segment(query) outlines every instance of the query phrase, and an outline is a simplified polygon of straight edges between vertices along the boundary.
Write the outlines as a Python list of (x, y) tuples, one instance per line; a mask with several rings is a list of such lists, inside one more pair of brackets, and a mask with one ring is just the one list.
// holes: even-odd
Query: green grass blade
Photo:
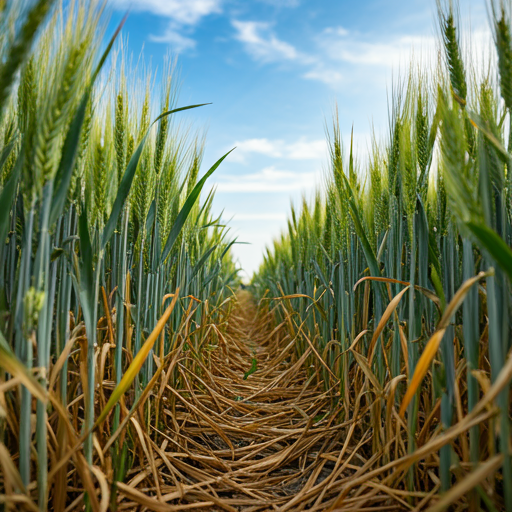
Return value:
[(88, 90), (84, 95), (70, 125), (63, 145), (61, 158), (55, 179), (55, 184), (52, 202), (52, 208), (50, 213), (49, 226), (53, 225), (61, 214), (64, 208), (79, 147), (82, 128), (90, 95)]
[(87, 332), (89, 336), (95, 328), (93, 311), (94, 305), (94, 282), (93, 259), (93, 252), (89, 232), (87, 212), (88, 207), (86, 202), (82, 207), (82, 211), (80, 215), (78, 224), (80, 240), (80, 253), (79, 264), (80, 270), (79, 275), (80, 277), (79, 282), (80, 304), (81, 305)]
[(94, 83), (102, 68), (111, 50), (113, 45), (124, 25), (127, 19), (128, 15), (129, 14), (125, 14), (125, 15), (119, 24), (114, 33), (100, 59), (92, 75), (91, 84)]
[(249, 376), (256, 372), (257, 370), (257, 359), (253, 358), (252, 361), (251, 368), (246, 372), (244, 374), (243, 380), (247, 380)]
[(30, 51), (32, 43), (39, 28), (53, 4), (55, 0), (39, 0), (32, 8), (29, 12), (26, 19), (19, 32), (18, 36), (11, 47), (9, 53), (4, 62), (0, 67), (0, 116), (3, 111), (16, 77), (17, 71), (22, 66)]
[(503, 239), (493, 230), (483, 224), (478, 224), (471, 221), (466, 223), (467, 226), (483, 247), (497, 263), (500, 267), (507, 275), (510, 281), (512, 282), (512, 251)]
[(193, 269), (191, 275), (190, 281), (192, 281), (199, 271), (203, 266), (206, 262), (210, 256), (215, 250), (218, 246), (220, 244), (215, 244), (215, 245), (206, 251), (206, 252), (196, 264)]
[(4, 165), (11, 153), (13, 148), (14, 148), (14, 141), (11, 140), (9, 143), (4, 146), (0, 154), (0, 175)]
[(235, 148), (233, 148), (216, 162), (196, 185), (188, 197), (184, 205), (180, 211), (172, 228), (167, 239), (161, 258), (162, 263), (166, 260), (172, 249), (194, 205), (198, 199), (206, 181), (210, 176), (219, 166), (222, 162)]
[(5, 240), (9, 226), (11, 208), (16, 195), (18, 182), (23, 164), (23, 148), (18, 156), (17, 161), (9, 179), (5, 184), (0, 194), (0, 242), (3, 244)]

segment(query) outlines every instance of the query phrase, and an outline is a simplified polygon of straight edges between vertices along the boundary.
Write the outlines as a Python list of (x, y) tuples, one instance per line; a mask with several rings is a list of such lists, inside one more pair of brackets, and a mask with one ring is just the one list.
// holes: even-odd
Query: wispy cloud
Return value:
[(115, 7), (121, 9), (127, 9), (138, 12), (146, 12), (160, 16), (168, 19), (169, 23), (168, 27), (163, 34), (154, 34), (149, 37), (152, 41), (170, 44), (175, 52), (180, 52), (194, 47), (196, 43), (194, 39), (189, 36), (197, 24), (205, 17), (212, 14), (221, 12), (223, 0), (111, 0), (111, 4)]
[(293, 60), (297, 59), (299, 55), (294, 46), (277, 38), (272, 31), (270, 23), (251, 21), (246, 21), (232, 20), (232, 24), (236, 31), (235, 39), (243, 43), (246, 49), (255, 59), (268, 62), (272, 61), (289, 60)]
[(273, 141), (266, 138), (254, 138), (241, 141), (238, 141), (234, 144), (236, 148), (232, 155), (232, 161), (245, 161), (247, 154), (258, 154), (273, 157), (282, 157), (282, 141)]
[(301, 173), (278, 169), (273, 166), (264, 168), (260, 172), (243, 175), (223, 175), (216, 184), (218, 192), (234, 193), (277, 192), (287, 192), (314, 188), (319, 181), (318, 173), (310, 172), (303, 172)]
[[(435, 67), (438, 61), (439, 39), (431, 35), (420, 35), (400, 34), (380, 39), (373, 34), (363, 34), (356, 31), (351, 31), (343, 26), (325, 28), (316, 38), (315, 62), (307, 72), (303, 74), (303, 78), (318, 80), (334, 87), (356, 83), (381, 86), (389, 81), (392, 73), (406, 74), (413, 63), (421, 63), (423, 69), (429, 65)], [(487, 27), (479, 26), (472, 29), (470, 38), (463, 41), (463, 52), (468, 63), (476, 69), (483, 69), (484, 64), (492, 54), (491, 35)]]
[(327, 144), (325, 140), (309, 140), (303, 137), (294, 143), (286, 146), (286, 152), (287, 158), (294, 160), (319, 160), (326, 156), (327, 152)]
[(244, 45), (246, 51), (256, 60), (264, 62), (294, 62), (303, 69), (302, 78), (319, 81), (333, 87), (338, 87), (347, 82), (347, 77), (354, 76), (353, 70), (378, 69), (379, 73), (409, 66), (414, 51), (419, 54), (435, 55), (436, 39), (431, 36), (400, 35), (380, 40), (373, 35), (357, 33), (341, 26), (324, 28), (311, 43), (307, 52), (302, 52), (290, 43), (278, 38), (271, 24), (262, 22), (232, 20), (232, 24), (236, 31), (234, 37)]
[(272, 140), (265, 138), (246, 139), (235, 143), (236, 149), (233, 153), (231, 160), (238, 162), (245, 162), (250, 155), (258, 154), (274, 158), (279, 158), (293, 160), (321, 160), (327, 153), (327, 145), (325, 140), (311, 140), (304, 137), (299, 138), (296, 142), (288, 143), (282, 140)]
[(327, 68), (323, 65), (319, 63), (315, 68), (310, 70), (303, 74), (303, 78), (318, 81), (333, 87), (341, 85), (344, 81), (344, 75), (340, 72), (336, 70)]
[(280, 221), (284, 222), (287, 218), (287, 213), (284, 212), (282, 213), (234, 213), (224, 212), (223, 217), (229, 219), (233, 222), (240, 221)]
[(385, 42), (373, 39), (366, 35), (352, 32), (343, 27), (330, 27), (325, 29), (317, 39), (317, 43), (323, 55), (332, 61), (343, 62), (360, 66), (378, 66), (390, 68), (409, 63), (412, 51), (430, 54), (436, 49), (436, 41), (434, 37), (402, 35), (391, 38), (387, 37)]
[(422, 60), (436, 58), (436, 39), (430, 36), (420, 36), (402, 35), (379, 40), (373, 36), (350, 31), (344, 27), (338, 26), (325, 28), (316, 38), (314, 54), (307, 61), (309, 69), (302, 74), (302, 78), (321, 82), (335, 89), (357, 83), (360, 88), (362, 83), (367, 87), (381, 86), (389, 80), (392, 73), (407, 70), (414, 59), (421, 58)]
[(299, 6), (301, 2), (300, 0), (257, 0), (263, 3), (269, 4), (275, 7), (287, 7), (294, 8)]
[(182, 25), (195, 25), (204, 17), (213, 13), (217, 13), (221, 11), (222, 0), (110, 0), (115, 7), (127, 9), (140, 12), (148, 12), (171, 19)]
[(157, 35), (150, 35), (150, 40), (156, 42), (161, 43), (165, 43), (170, 45), (175, 53), (180, 53), (184, 51), (189, 49), (193, 49), (196, 45), (196, 41), (192, 38), (186, 36), (179, 32), (181, 28), (177, 28), (171, 25), (170, 25), (163, 34)]

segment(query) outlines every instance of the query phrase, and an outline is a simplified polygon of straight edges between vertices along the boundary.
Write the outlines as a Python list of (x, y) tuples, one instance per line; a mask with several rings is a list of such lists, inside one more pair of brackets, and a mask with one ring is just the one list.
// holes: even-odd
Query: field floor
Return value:
[[(155, 498), (146, 503), (154, 510), (219, 510), (240, 511), (291, 510), (327, 510), (335, 501), (347, 481), (368, 471), (368, 464), (354, 447), (353, 433), (357, 432), (360, 449), (370, 439), (355, 427), (339, 424), (335, 414), (330, 414), (332, 392), (328, 394), (312, 382), (318, 379), (307, 375), (303, 357), (298, 360), (293, 354), (294, 342), (286, 336), (284, 326), (275, 326), (271, 318), (260, 313), (247, 292), (241, 292), (237, 306), (229, 318), (226, 338), (212, 351), (209, 363), (195, 376), (190, 361), (183, 359), (178, 364), (184, 391), (166, 390), (162, 413), (167, 429), (161, 432), (162, 445), (151, 442), (153, 451), (150, 457), (154, 462), (128, 478), (128, 484), (120, 485), (120, 510), (143, 501), (134, 489), (159, 495), (160, 500), (173, 507), (156, 507)], [(361, 501), (356, 492), (344, 502), (344, 509), (360, 510)], [(156, 486), (150, 490), (146, 486), (153, 472)], [(243, 378), (254, 363), (257, 359), (257, 371)], [(371, 511), (371, 498), (365, 502)]]

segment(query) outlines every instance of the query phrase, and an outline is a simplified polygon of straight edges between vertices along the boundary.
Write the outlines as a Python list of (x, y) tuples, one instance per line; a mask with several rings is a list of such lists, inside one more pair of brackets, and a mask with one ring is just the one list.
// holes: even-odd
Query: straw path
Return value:
[[(120, 495), (119, 510), (127, 510), (137, 503), (153, 510), (268, 511), (327, 510), (339, 494), (346, 479), (362, 474), (368, 468), (367, 461), (357, 452), (371, 437), (360, 432), (358, 443), (352, 440), (355, 424), (340, 424), (333, 408), (333, 391), (324, 392), (314, 374), (308, 376), (304, 358), (294, 357), (294, 345), (283, 326), (275, 327), (271, 314), (259, 311), (248, 293), (240, 292), (235, 310), (228, 319), (229, 325), (222, 341), (207, 357), (191, 356), (189, 351), (177, 362), (176, 371), (180, 386), (168, 384), (162, 398), (161, 422), (146, 437), (148, 465), (144, 470), (137, 468), (118, 489)], [(253, 359), (257, 359), (257, 370), (244, 379)], [(350, 497), (345, 504), (350, 508)]]
[[(457, 503), (455, 510), (468, 510), (467, 492), (476, 482), (459, 468), (456, 486), (440, 497), (440, 479), (433, 468), (437, 467), (439, 449), (448, 443), (462, 456), (460, 438), (475, 425), (486, 424), (497, 412), (488, 406), (501, 388), (486, 393), (472, 413), (447, 430), (434, 428), (436, 408), (424, 423), (414, 452), (408, 453), (408, 432), (395, 407), (394, 385), (405, 379), (403, 375), (394, 378), (379, 393), (372, 389), (366, 359), (361, 357), (350, 366), (348, 377), (349, 387), (342, 390), (339, 380), (331, 379), (331, 389), (324, 389), (326, 365), (312, 342), (301, 357), (297, 355), (292, 316), (277, 326), (274, 313), (257, 306), (248, 292), (240, 292), (230, 307), (222, 310), (216, 324), (205, 324), (192, 331), (187, 327), (172, 352), (165, 357), (163, 367), (156, 357), (162, 379), (153, 392), (151, 405), (140, 409), (137, 417), (131, 417), (128, 433), (134, 442), (134, 463), (126, 478), (116, 488), (117, 510), (174, 512), (183, 510), (247, 512), (280, 511), (403, 511), (442, 510), (447, 503)], [(502, 463), (501, 455), (494, 455), (474, 473), (489, 494), (502, 501), (486, 479), (494, 474)], [(512, 363), (507, 363), (499, 385), (504, 387), (512, 375)], [(413, 473), (415, 490), (409, 489), (408, 478)], [(103, 465), (107, 469), (113, 465), (106, 459)]]

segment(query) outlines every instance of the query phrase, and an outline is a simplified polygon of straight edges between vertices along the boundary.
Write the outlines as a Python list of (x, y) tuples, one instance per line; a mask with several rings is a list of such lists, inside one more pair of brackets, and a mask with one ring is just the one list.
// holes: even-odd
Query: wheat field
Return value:
[(179, 101), (176, 61), (169, 57), (156, 92), (150, 67), (134, 66), (124, 50), (123, 20), (110, 41), (105, 41), (105, 5), (90, 0), (35, 0), (23, 8), (19, 2), (0, 3), (0, 510), (175, 511), (181, 510), (278, 511), (313, 510), (512, 511), (511, 359), (512, 191), (512, 5), (489, 0), (493, 52), (479, 69), (462, 49), (457, 6), (438, 0), (439, 57), (434, 65), (416, 66), (392, 89), (388, 135), (383, 142), (373, 139), (367, 160), (344, 147), (336, 110), (328, 131), (329, 167), (323, 188), (289, 213), (288, 227), (266, 252), (263, 263), (249, 285), (242, 285), (232, 248), (237, 241), (221, 217), (214, 215), (212, 177), (229, 152), (203, 170), (204, 136), (179, 119), (185, 110), (190, 117), (207, 103), (187, 105)]

